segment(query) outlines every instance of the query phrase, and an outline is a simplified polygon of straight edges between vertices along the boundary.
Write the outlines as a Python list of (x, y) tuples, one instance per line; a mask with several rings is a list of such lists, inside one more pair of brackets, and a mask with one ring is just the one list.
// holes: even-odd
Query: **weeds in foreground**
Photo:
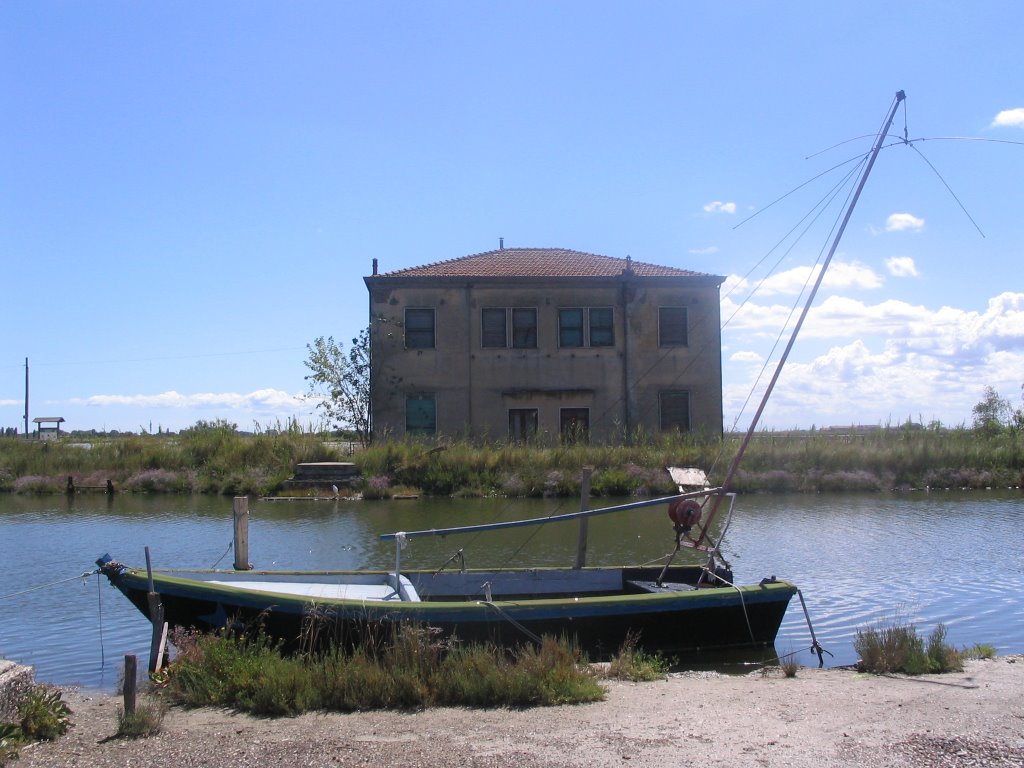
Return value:
[(125, 711), (123, 707), (118, 707), (117, 712), (118, 727), (116, 737), (133, 739), (157, 735), (161, 731), (166, 709), (165, 705), (159, 701), (146, 701), (137, 703), (133, 712), (129, 713)]
[(506, 706), (542, 706), (600, 700), (604, 694), (581, 653), (570, 643), (546, 638), (539, 647), (523, 646), (510, 653), (489, 645), (440, 645), (429, 629), (413, 625), (400, 628), (392, 638), (378, 646), (362, 646), (350, 651), (336, 647), (319, 653), (283, 655), (278, 646), (264, 637), (244, 638), (215, 635), (192, 637), (190, 646), (168, 667), (168, 691), (171, 699), (186, 706), (222, 706), (266, 716), (294, 715), (316, 709), (343, 711), (392, 708), (409, 709), (441, 704), (485, 707)]
[(780, 667), (783, 673), (786, 678), (793, 678), (797, 676), (800, 666), (795, 653), (791, 652), (780, 658)]
[(858, 630), (853, 646), (861, 658), (857, 667), (863, 671), (875, 673), (901, 673), (912, 675), (958, 671), (963, 669), (964, 654), (946, 642), (946, 626), (938, 624), (926, 640), (920, 636), (913, 624), (898, 623), (893, 625)]
[(663, 656), (648, 653), (639, 648), (638, 643), (639, 637), (633, 633), (629, 633), (618, 653), (611, 660), (605, 673), (608, 678), (621, 679), (637, 682), (647, 682), (662, 678), (668, 673), (669, 663)]
[(54, 740), (63, 735), (71, 724), (70, 718), (71, 710), (63, 700), (60, 691), (44, 685), (35, 685), (23, 693), (17, 703), (18, 723), (0, 723), (0, 766), (6, 765), (8, 761), (17, 759), (19, 747), (35, 741)]
[(963, 650), (964, 657), (968, 659), (992, 659), (997, 655), (997, 651), (996, 647), (990, 644), (982, 643), (977, 643)]

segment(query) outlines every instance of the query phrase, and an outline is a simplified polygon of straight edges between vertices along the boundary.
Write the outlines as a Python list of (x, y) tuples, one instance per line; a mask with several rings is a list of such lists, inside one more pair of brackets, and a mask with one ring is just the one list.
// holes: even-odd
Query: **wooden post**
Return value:
[(127, 654), (124, 658), (124, 677), (123, 686), (124, 714), (129, 715), (134, 713), (136, 708), (137, 688), (137, 657), (133, 654)]
[(155, 614), (152, 624), (151, 646), (148, 670), (150, 674), (160, 671), (163, 665), (168, 632), (168, 624), (164, 619), (164, 608), (158, 600), (156, 605)]
[(147, 545), (145, 551), (148, 586), (147, 600), (149, 615), (152, 627), (151, 644), (148, 668), (150, 673), (157, 672), (161, 668), (167, 633), (167, 625), (164, 620), (164, 609), (159, 595), (155, 590), (152, 568), (150, 551)]
[[(577, 552), (574, 568), (579, 569), (586, 566), (586, 554), (588, 539), (588, 517), (580, 517), (579, 522)], [(583, 468), (581, 482), (581, 491), (580, 512), (588, 511), (593, 468), (588, 466)]]
[(253, 566), (249, 563), (248, 542), (248, 523), (249, 519), (248, 498), (244, 496), (234, 498), (233, 502), (234, 520), (234, 551), (235, 555), (234, 570), (250, 570)]

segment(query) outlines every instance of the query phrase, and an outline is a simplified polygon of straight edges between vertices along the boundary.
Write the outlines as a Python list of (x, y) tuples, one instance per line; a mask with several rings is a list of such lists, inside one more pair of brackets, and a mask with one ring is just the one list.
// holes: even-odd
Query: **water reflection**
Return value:
[[(852, 663), (855, 630), (899, 616), (926, 629), (942, 621), (955, 645), (991, 642), (1002, 652), (1024, 652), (1024, 525), (1020, 492), (976, 492), (886, 495), (741, 497), (722, 547), (741, 583), (774, 575), (794, 581), (803, 590), (820, 642), (836, 655), (833, 663)], [(106, 687), (114, 686), (122, 654), (148, 652), (148, 626), (116, 591), (95, 578), (77, 579), (104, 551), (125, 562), (144, 563), (143, 546), (150, 546), (155, 567), (231, 567), (232, 501), (222, 498), (83, 494), (70, 497), (0, 496), (0, 556), (9, 568), (0, 595), (0, 655), (36, 666), (39, 679)], [(388, 568), (394, 563), (394, 543), (379, 540), (381, 533), (564, 514), (578, 509), (578, 500), (473, 500), (419, 499), (396, 501), (251, 502), (250, 559), (258, 567), (286, 569)], [(569, 523), (412, 541), (401, 556), (407, 567), (438, 568), (462, 547), (469, 567), (571, 564), (576, 553), (577, 523)], [(672, 549), (673, 533), (663, 509), (657, 507), (590, 520), (588, 564), (607, 565), (656, 561)], [(816, 664), (799, 603), (792, 603), (776, 645), (780, 652), (799, 650), (801, 663)], [(695, 562), (695, 553), (684, 551), (678, 561)]]

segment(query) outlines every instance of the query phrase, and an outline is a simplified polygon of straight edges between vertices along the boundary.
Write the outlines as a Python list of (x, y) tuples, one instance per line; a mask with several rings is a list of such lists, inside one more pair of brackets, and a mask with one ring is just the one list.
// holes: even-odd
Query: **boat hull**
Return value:
[[(307, 573), (208, 571), (153, 573), (152, 588), (160, 597), (166, 621), (174, 627), (214, 630), (228, 627), (262, 631), (289, 646), (337, 644), (356, 645), (381, 637), (400, 624), (417, 624), (435, 628), (440, 634), (467, 642), (492, 642), (513, 648), (542, 635), (570, 638), (593, 657), (602, 658), (617, 652), (627, 637), (637, 638), (639, 647), (649, 652), (676, 653), (736, 648), (771, 647), (796, 586), (780, 580), (745, 586), (694, 587), (701, 570), (693, 568), (670, 569), (663, 589), (653, 586), (661, 569), (620, 568), (571, 570), (551, 569), (452, 573), (449, 587), (463, 594), (441, 594), (445, 575), (404, 571), (413, 599), (393, 591), (390, 599), (295, 594), (299, 587), (360, 583), (387, 579), (389, 574), (327, 572)], [(142, 613), (148, 617), (150, 584), (146, 571), (106, 562), (100, 570)], [(500, 594), (503, 583), (515, 583), (518, 594)], [(587, 584), (574, 590), (581, 577)]]

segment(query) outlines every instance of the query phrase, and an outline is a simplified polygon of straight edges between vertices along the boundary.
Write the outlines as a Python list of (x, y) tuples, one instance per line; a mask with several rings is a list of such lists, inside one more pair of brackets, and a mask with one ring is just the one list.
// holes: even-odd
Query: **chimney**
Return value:
[(499, 250), (503, 250), (504, 248), (504, 239), (503, 237), (499, 237)]
[(378, 273), (378, 259), (373, 257), (372, 262), (372, 275), (377, 277)]

